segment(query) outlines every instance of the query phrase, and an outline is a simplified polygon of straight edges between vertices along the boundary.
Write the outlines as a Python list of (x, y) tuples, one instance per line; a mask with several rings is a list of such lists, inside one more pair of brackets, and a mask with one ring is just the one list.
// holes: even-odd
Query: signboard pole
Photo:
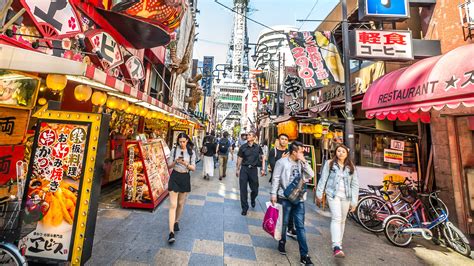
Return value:
[(279, 117), (280, 113), (280, 102), (281, 84), (281, 78), (280, 74), (281, 70), (280, 59), (281, 61), (280, 51), (278, 54), (278, 79), (277, 96), (277, 103), (276, 116)]
[(350, 81), (350, 73), (349, 50), (349, 39), (347, 7), (347, 0), (341, 0), (342, 11), (342, 15), (343, 21), (342, 20), (343, 40), (343, 55), (344, 59), (343, 62), (344, 70), (345, 106), (346, 117), (345, 124), (345, 144), (349, 147), (350, 151), (350, 159), (354, 160), (355, 153), (355, 149), (354, 128), (353, 121), (354, 119), (352, 111), (352, 99)]

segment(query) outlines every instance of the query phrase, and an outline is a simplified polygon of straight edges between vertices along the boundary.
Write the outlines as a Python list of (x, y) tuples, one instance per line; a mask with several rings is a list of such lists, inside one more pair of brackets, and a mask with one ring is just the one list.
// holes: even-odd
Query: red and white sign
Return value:
[(92, 52), (96, 53), (99, 52), (101, 57), (101, 63), (105, 70), (111, 69), (123, 63), (124, 62), (122, 54), (120, 50), (120, 46), (111, 35), (101, 30), (94, 30), (85, 34), (89, 40), (90, 44), (92, 47)]
[(47, 1), (37, 0), (21, 0), (21, 2), (27, 11), (33, 19), (39, 30), (45, 37), (62, 36), (68, 36), (77, 34), (82, 32), (79, 20), (73, 7), (68, 0)]
[(127, 70), (134, 85), (145, 78), (145, 71), (142, 62), (139, 57), (135, 56), (130, 56), (127, 60), (125, 64)]
[(397, 61), (404, 60), (413, 60), (413, 53), (411, 31), (387, 31), (365, 30), (355, 30), (355, 56), (361, 58), (388, 60), (393, 60)]

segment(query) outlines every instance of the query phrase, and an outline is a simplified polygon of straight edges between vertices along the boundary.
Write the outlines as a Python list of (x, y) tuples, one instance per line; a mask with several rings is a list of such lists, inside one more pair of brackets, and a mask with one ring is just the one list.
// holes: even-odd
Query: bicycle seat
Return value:
[(429, 197), (430, 195), (431, 194), (420, 193), (416, 194), (420, 197)]
[(383, 187), (384, 186), (378, 185), (368, 185), (369, 188), (375, 191), (380, 191)]

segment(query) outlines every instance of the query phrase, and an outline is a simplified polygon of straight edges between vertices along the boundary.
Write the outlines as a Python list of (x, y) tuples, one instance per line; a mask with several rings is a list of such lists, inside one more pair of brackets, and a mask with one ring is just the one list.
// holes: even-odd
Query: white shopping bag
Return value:
[[(283, 219), (283, 209), (281, 204), (275, 203), (274, 208), (278, 209), (278, 213), (279, 213), (278, 217), (274, 234), (274, 239), (278, 241), (281, 240), (282, 233)], [(266, 202), (266, 207), (268, 208), (271, 204), (271, 202)]]

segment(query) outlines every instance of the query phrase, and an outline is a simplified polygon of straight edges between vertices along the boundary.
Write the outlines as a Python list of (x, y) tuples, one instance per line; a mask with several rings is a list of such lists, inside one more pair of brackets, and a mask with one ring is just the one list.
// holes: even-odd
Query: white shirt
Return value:
[(339, 180), (338, 189), (337, 187), (336, 196), (337, 196), (344, 199), (346, 198), (345, 187), (344, 178), (342, 175)]

